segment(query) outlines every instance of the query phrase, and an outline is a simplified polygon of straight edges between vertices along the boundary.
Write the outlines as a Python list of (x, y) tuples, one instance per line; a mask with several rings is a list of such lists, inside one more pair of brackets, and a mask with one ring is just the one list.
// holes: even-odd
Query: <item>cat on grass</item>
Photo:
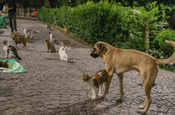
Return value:
[(102, 88), (103, 84), (107, 82), (108, 72), (107, 74), (106, 70), (100, 70), (100, 71), (91, 76), (86, 74), (83, 74), (82, 79), (82, 81), (87, 83), (91, 86), (92, 90), (92, 94), (93, 94), (91, 98), (94, 99), (98, 96), (101, 97), (103, 96), (102, 92)]
[(5, 51), (5, 58), (17, 58), (18, 60), (22, 60), (21, 56), (20, 58), (15, 47), (11, 45), (9, 45), (7, 40), (4, 40), (2, 43), (3, 47)]
[(67, 27), (65, 25), (64, 27), (65, 33), (68, 33), (69, 31)]

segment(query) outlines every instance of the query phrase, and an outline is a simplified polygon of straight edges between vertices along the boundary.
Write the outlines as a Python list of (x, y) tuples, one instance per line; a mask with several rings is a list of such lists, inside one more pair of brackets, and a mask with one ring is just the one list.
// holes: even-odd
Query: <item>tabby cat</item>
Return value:
[(103, 84), (107, 82), (108, 72), (107, 74), (106, 70), (100, 70), (100, 71), (96, 73), (92, 76), (84, 74), (83, 73), (82, 80), (82, 81), (88, 83), (92, 88), (92, 94), (93, 94), (91, 98), (94, 99), (98, 96), (100, 97), (103, 96), (102, 92), (102, 88)]
[(17, 44), (23, 43), (24, 46), (26, 46), (26, 43), (29, 42), (27, 38), (23, 37), (20, 36), (20, 35), (13, 32), (11, 34), (11, 38), (12, 38), (16, 45), (17, 48)]
[(71, 42), (69, 41), (71, 40), (60, 40), (58, 41), (62, 44), (60, 45), (64, 45), (70, 47)]
[(65, 33), (68, 33), (69, 32), (67, 27), (65, 25), (64, 27)]
[(51, 51), (52, 52), (56, 52), (54, 44), (50, 43), (50, 42), (47, 38), (45, 41), (45, 45), (47, 49), (47, 52)]

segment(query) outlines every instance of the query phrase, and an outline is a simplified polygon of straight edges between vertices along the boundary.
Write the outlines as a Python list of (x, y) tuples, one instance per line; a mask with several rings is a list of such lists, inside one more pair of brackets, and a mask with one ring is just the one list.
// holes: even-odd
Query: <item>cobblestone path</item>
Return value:
[[(129, 72), (125, 73), (124, 82), (124, 99), (123, 103), (117, 103), (116, 101), (119, 96), (119, 88), (118, 77), (115, 75), (113, 78), (109, 92), (105, 99), (101, 99), (91, 100), (90, 98), (92, 94), (91, 89), (88, 85), (82, 82), (81, 77), (83, 73), (91, 75), (100, 70), (104, 68), (103, 60), (99, 58), (95, 59), (91, 58), (90, 55), (92, 48), (83, 45), (71, 39), (72, 45), (71, 49), (67, 53), (70, 60), (75, 63), (67, 63), (59, 59), (59, 53), (47, 53), (45, 48), (44, 39), (48, 37), (49, 32), (46, 28), (45, 25), (36, 21), (20, 19), (17, 20), (19, 34), (20, 32), (22, 34), (22, 28), (32, 29), (41, 31), (33, 36), (35, 37), (29, 40), (33, 42), (27, 43), (27, 48), (23, 48), (23, 44), (19, 44), (17, 49), (19, 54), (24, 60), (18, 62), (27, 70), (27, 73), (0, 73), (0, 115), (139, 115), (138, 110), (138, 106), (143, 103), (145, 96), (142, 87), (138, 85), (141, 81), (140, 77), (137, 76), (135, 72)], [(152, 95), (152, 103), (149, 110), (147, 114), (150, 115), (175, 115), (175, 73), (168, 72), (160, 69), (156, 81), (157, 85), (152, 88), (151, 97)], [(8, 40), (13, 46), (14, 44), (10, 37), (10, 28), (6, 29), (0, 29), (4, 31), (4, 33), (0, 34), (0, 43), (4, 40)], [(60, 39), (70, 39), (58, 31), (52, 31), (52, 32), (57, 40)], [(4, 58), (4, 52), (1, 44), (0, 47), (0, 58)], [(58, 52), (60, 45), (55, 45)]]

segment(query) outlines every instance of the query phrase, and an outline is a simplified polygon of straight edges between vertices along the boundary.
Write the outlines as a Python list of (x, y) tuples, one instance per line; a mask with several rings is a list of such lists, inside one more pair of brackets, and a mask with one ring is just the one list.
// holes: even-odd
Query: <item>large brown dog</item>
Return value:
[(105, 91), (103, 97), (108, 93), (108, 91), (112, 77), (113, 77), (113, 73), (115, 73), (117, 74), (119, 78), (120, 92), (120, 98), (122, 101), (123, 97), (123, 73), (134, 69), (139, 71), (141, 76), (142, 85), (146, 96), (146, 98), (143, 106), (139, 106), (141, 110), (138, 112), (145, 113), (147, 112), (152, 101), (150, 94), (151, 90), (152, 87), (156, 78), (158, 71), (158, 67), (157, 69), (158, 64), (168, 64), (175, 60), (175, 42), (170, 41), (166, 41), (166, 42), (174, 47), (174, 52), (171, 57), (170, 57), (167, 59), (157, 59), (147, 54), (136, 50), (130, 49), (122, 49), (116, 48), (112, 46), (105, 42), (100, 41), (94, 45), (94, 49), (91, 54), (91, 56), (95, 58), (99, 57), (103, 58), (105, 64), (105, 68), (109, 75), (109, 76), (107, 80)]

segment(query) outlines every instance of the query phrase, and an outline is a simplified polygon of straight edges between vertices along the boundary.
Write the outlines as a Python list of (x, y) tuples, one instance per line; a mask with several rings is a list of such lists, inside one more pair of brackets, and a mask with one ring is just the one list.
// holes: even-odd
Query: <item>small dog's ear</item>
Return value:
[(97, 46), (100, 52), (103, 52), (104, 55), (107, 51), (107, 49), (104, 44), (100, 43), (98, 44), (97, 45)]

